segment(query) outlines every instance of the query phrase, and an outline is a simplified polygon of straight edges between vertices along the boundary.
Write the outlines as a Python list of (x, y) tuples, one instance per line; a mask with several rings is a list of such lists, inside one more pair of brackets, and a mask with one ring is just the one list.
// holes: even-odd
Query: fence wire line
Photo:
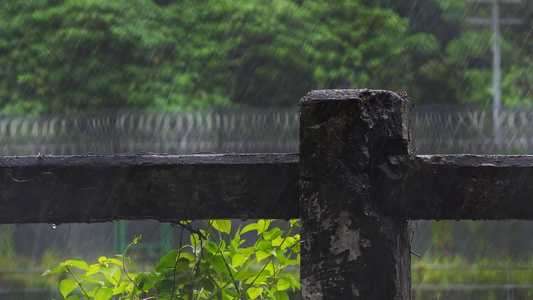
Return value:
[(245, 110), (222, 111), (168, 112), (111, 112), (107, 111), (81, 116), (54, 116), (46, 117), (10, 116), (0, 117), (0, 150), (2, 155), (20, 155), (41, 153), (62, 155), (92, 152), (97, 153), (136, 153), (142, 151), (175, 154), (184, 154), (203, 151), (222, 153), (227, 152), (295, 152), (298, 148), (298, 115), (295, 109), (266, 110), (249, 109)]
[[(297, 108), (287, 109), (239, 109), (219, 111), (165, 112), (141, 111), (104, 111), (83, 115), (65, 115), (41, 117), (23, 116), (0, 116), (0, 155), (54, 154), (61, 155), (92, 153), (137, 153), (141, 151), (174, 154), (185, 154), (197, 152), (240, 152), (244, 153), (259, 152), (297, 152), (299, 118)], [(501, 136), (494, 138), (492, 114), (489, 107), (471, 106), (420, 105), (415, 107), (412, 120), (412, 134), (417, 154), (450, 153), (495, 154), (524, 154), (533, 153), (533, 106), (507, 107), (501, 111)]]

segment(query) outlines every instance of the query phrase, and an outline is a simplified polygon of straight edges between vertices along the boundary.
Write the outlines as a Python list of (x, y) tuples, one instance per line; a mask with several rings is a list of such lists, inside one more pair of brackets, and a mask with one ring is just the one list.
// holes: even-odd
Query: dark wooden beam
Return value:
[(410, 258), (407, 220), (393, 220), (381, 215), (372, 202), (372, 166), (384, 161), (390, 155), (408, 155), (411, 147), (408, 128), (410, 104), (406, 96), (388, 91), (362, 90), (327, 90), (311, 92), (300, 101), (300, 207), (302, 227), (301, 232), (301, 298), (306, 300), (319, 299), (410, 299)]
[(393, 156), (379, 166), (378, 170), (379, 183), (375, 190), (375, 200), (385, 214), (401, 219), (464, 220), (533, 220), (533, 156), (500, 156), (478, 155), (431, 155), (414, 157), (402, 156)]
[(200, 155), (178, 156), (156, 155), (104, 155), (0, 157), (0, 223), (88, 223), (128, 219), (150, 219), (162, 221), (174, 221), (187, 219), (246, 218), (279, 218), (283, 219), (298, 218), (298, 183), (299, 175), (297, 154), (230, 154), (224, 155)]

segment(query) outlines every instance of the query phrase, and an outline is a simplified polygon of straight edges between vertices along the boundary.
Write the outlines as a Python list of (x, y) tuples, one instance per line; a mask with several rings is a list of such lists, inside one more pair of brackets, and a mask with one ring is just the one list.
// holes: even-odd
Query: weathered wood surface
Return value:
[(88, 223), (127, 219), (150, 219), (162, 221), (174, 221), (186, 219), (231, 218), (298, 218), (298, 154), (229, 154), (225, 155), (200, 155), (178, 156), (154, 155), (99, 155), (0, 157), (0, 223)]
[(410, 148), (408, 125), (410, 102), (394, 92), (365, 90), (327, 90), (312, 92), (300, 102), (301, 117), (300, 130), (300, 210), (302, 226), (301, 231), (301, 297), (305, 299), (410, 299), (410, 254), (406, 220), (392, 220), (378, 211), (372, 201), (372, 192), (374, 183), (373, 168), (390, 155), (408, 155)]
[(379, 184), (376, 188), (376, 201), (384, 213), (399, 219), (426, 219), (439, 220), (443, 219), (460, 220), (512, 220), (516, 219), (527, 220), (533, 220), (533, 156), (456, 155), (430, 155), (413, 157), (401, 156), (393, 156), (388, 158), (387, 162), (380, 165)]

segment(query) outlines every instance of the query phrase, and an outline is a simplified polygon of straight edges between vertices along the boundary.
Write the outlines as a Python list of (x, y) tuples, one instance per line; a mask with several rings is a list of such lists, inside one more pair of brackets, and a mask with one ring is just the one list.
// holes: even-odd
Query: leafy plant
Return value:
[[(287, 290), (300, 290), (300, 284), (294, 273), (283, 272), (288, 266), (299, 266), (300, 256), (300, 235), (292, 232), (298, 226), (298, 220), (290, 220), (290, 228), (286, 231), (274, 226), (271, 220), (259, 220), (236, 230), (230, 239), (223, 239), (231, 234), (231, 220), (206, 220), (206, 229), (193, 229), (188, 220), (177, 224), (190, 231), (190, 244), (182, 246), (183, 230), (180, 239), (180, 247), (169, 252), (158, 262), (152, 271), (136, 273), (131, 271), (132, 263), (126, 252), (142, 238), (138, 236), (125, 250), (123, 254), (114, 258), (100, 257), (97, 264), (88, 265), (85, 261), (69, 260), (61, 263), (55, 268), (44, 272), (43, 276), (55, 273), (67, 273), (69, 278), (62, 280), (59, 287), (61, 293), (67, 300), (84, 299), (106, 300), (111, 299), (166, 299), (170, 300), (187, 299), (289, 299)], [(257, 232), (257, 240), (252, 246), (246, 247), (242, 235), (249, 232)]]

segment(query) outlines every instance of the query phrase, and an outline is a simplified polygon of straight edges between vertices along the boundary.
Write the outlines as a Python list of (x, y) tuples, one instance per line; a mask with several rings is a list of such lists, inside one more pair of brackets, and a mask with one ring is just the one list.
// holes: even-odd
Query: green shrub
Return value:
[[(295, 273), (281, 272), (290, 266), (299, 266), (300, 258), (300, 234), (294, 234), (293, 229), (299, 226), (297, 220), (290, 221), (290, 227), (286, 232), (271, 224), (272, 220), (260, 220), (240, 228), (228, 240), (223, 238), (231, 232), (231, 221), (227, 220), (206, 221), (206, 229), (193, 229), (187, 221), (178, 224), (191, 231), (190, 243), (168, 252), (158, 263), (152, 271), (136, 273), (131, 271), (132, 265), (131, 259), (125, 255), (128, 249), (142, 238), (138, 236), (126, 249), (122, 255), (118, 255), (114, 258), (100, 257), (98, 263), (90, 265), (80, 260), (67, 260), (55, 268), (44, 272), (43, 276), (55, 273), (68, 273), (68, 278), (61, 281), (59, 288), (62, 295), (68, 300), (83, 299), (170, 299), (289, 299), (287, 291), (300, 289), (299, 279)], [(242, 235), (248, 232), (257, 232), (257, 240), (253, 246), (245, 247)]]

